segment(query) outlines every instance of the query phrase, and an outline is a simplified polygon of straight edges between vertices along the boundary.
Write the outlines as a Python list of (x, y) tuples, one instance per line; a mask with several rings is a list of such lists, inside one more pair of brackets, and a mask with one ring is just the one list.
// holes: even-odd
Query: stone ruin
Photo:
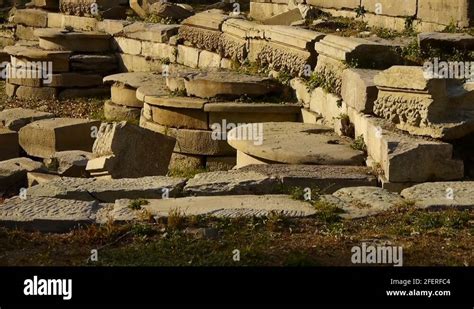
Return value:
[[(271, 1), (251, 1), (250, 12), (236, 12), (224, 2), (209, 6), (207, 10), (195, 11), (192, 6), (167, 2), (46, 0), (34, 0), (25, 6), (12, 9), (9, 21), (0, 28), (1, 56), (4, 62), (5, 90), (11, 100), (64, 100), (72, 98), (106, 96), (103, 119), (60, 118), (53, 114), (19, 107), (0, 111), (0, 197), (8, 198), (0, 207), (0, 225), (58, 232), (83, 224), (140, 220), (140, 211), (126, 207), (133, 199), (148, 199), (148, 204), (142, 208), (154, 216), (166, 216), (171, 209), (179, 208), (189, 215), (201, 214), (222, 217), (249, 215), (265, 216), (275, 211), (291, 216), (312, 216), (316, 211), (308, 202), (292, 200), (286, 193), (293, 187), (318, 188), (324, 193), (320, 198), (343, 209), (343, 217), (349, 219), (375, 215), (410, 200), (419, 209), (470, 208), (474, 203), (474, 108), (474, 89), (469, 79), (430, 75), (421, 63), (406, 63), (405, 41), (384, 39), (368, 34), (370, 27), (383, 27), (395, 31), (417, 30), (417, 48), (426, 54), (433, 48), (474, 52), (474, 37), (466, 33), (433, 33), (450, 26), (465, 32), (471, 23), (472, 8), (468, 1), (425, 0), (407, 1), (395, 6), (392, 1), (345, 0)], [(367, 23), (366, 28), (355, 34), (317, 31), (310, 26), (334, 23), (328, 16), (350, 18)], [(181, 178), (172, 176), (176, 170), (202, 171), (194, 176)], [(445, 192), (452, 189), (456, 198), (446, 199)], [(363, 209), (356, 207), (357, 202), (371, 206)], [(382, 12), (374, 6), (382, 4)]]

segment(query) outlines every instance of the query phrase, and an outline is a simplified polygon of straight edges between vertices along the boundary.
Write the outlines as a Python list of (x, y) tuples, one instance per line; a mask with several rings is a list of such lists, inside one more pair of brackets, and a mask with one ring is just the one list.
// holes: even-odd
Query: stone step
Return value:
[(99, 129), (100, 122), (92, 120), (71, 118), (52, 118), (36, 121), (27, 125), (20, 129), (19, 134), (19, 141), (22, 148), (31, 156), (43, 158), (48, 158), (56, 152), (70, 150), (76, 150), (91, 151), (94, 141), (93, 128)]
[(134, 199), (143, 198), (158, 199), (167, 194), (171, 197), (179, 195), (185, 183), (185, 179), (161, 176), (151, 176), (153, 177), (112, 179), (81, 178), (71, 178), (65, 177), (32, 187), (27, 192), (27, 197), (47, 197), (88, 201), (96, 200), (104, 202), (113, 202), (117, 199)]
[(321, 191), (316, 193), (330, 194), (339, 189), (348, 187), (369, 186), (377, 186), (377, 180), (371, 168), (362, 166), (348, 166), (326, 165), (272, 164), (258, 164), (256, 165), (248, 165), (236, 170), (243, 172), (248, 172), (250, 171), (266, 175), (269, 177), (276, 177), (281, 183), (283, 187), (290, 188), (294, 187), (316, 189)]
[[(241, 153), (252, 157), (263, 162), (294, 164), (342, 165), (362, 165), (364, 160), (364, 153), (351, 148), (348, 141), (336, 135), (330, 128), (319, 125), (285, 122), (268, 122), (243, 125), (231, 130), (228, 134), (228, 140), (229, 144)], [(238, 155), (237, 166), (241, 167), (252, 163)]]
[(103, 82), (111, 85), (111, 101), (116, 104), (131, 107), (136, 107), (140, 108), (143, 107), (143, 100), (137, 99), (143, 95), (143, 88), (139, 96), (137, 97), (137, 89), (142, 87), (152, 88), (150, 89), (164, 88), (165, 84), (165, 78), (160, 73), (144, 72), (129, 72), (127, 73), (123, 73), (115, 74), (104, 77)]
[(96, 201), (85, 201), (67, 200), (44, 197), (30, 197), (23, 199), (17, 197), (5, 201), (0, 207), (0, 225), (12, 229), (24, 229), (29, 231), (52, 232), (65, 232), (77, 227), (94, 223), (96, 218), (96, 214), (100, 206)]
[[(314, 215), (315, 211), (314, 207), (309, 203), (302, 201), (295, 200), (288, 196), (284, 195), (262, 195), (258, 196), (252, 195), (241, 195), (239, 196), (213, 196), (193, 197), (177, 198), (157, 200), (149, 200), (147, 205), (141, 206), (150, 214), (157, 217), (167, 217), (171, 214), (176, 213), (186, 216), (192, 216), (201, 215), (217, 217), (232, 218), (244, 216), (268, 216), (274, 214), (279, 214), (290, 217), (304, 217)], [(114, 207), (121, 208), (125, 207), (130, 204), (130, 200), (117, 200)]]
[(17, 68), (27, 68), (33, 70), (44, 70), (49, 69), (44, 62), (49, 61), (52, 66), (52, 70), (54, 73), (67, 72), (69, 71), (69, 59), (71, 52), (69, 51), (44, 50), (33, 46), (26, 46), (16, 45), (14, 46), (7, 46), (3, 49), (11, 56), (11, 66)]
[(453, 33), (431, 32), (426, 32), (418, 34), (418, 41), (419, 45), (422, 50), (427, 51), (433, 48), (438, 48), (452, 51), (453, 49), (464, 50), (474, 50), (474, 36), (470, 35), (466, 33)]
[(254, 194), (262, 194), (281, 193), (281, 187), (277, 178), (273, 176), (268, 176), (262, 173), (251, 171), (230, 170), (232, 171), (219, 171), (207, 173), (202, 173), (198, 174), (193, 178), (188, 181), (184, 189), (185, 194), (192, 195), (231, 195)]
[(208, 72), (195, 75), (184, 81), (187, 95), (203, 98), (224, 97), (237, 97), (244, 96), (256, 97), (273, 94), (278, 94), (281, 90), (281, 88), (276, 81), (270, 78), (254, 76), (232, 72)]
[(103, 53), (104, 52), (111, 51), (110, 35), (102, 32), (89, 31), (85, 32), (76, 30), (72, 31), (60, 29), (47, 28), (45, 29), (37, 29), (34, 31), (34, 35), (39, 38), (39, 47), (48, 50), (53, 50), (77, 52)]
[(428, 210), (455, 209), (461, 210), (474, 208), (474, 181), (460, 181), (458, 182), (431, 182), (419, 184), (403, 190), (401, 194), (404, 198), (415, 203), (415, 207)]
[(227, 156), (235, 154), (235, 150), (228, 144), (226, 140), (217, 138), (214, 136), (212, 131), (208, 130), (179, 129), (171, 128), (155, 123), (150, 119), (146, 117), (143, 112), (140, 118), (140, 126), (147, 129), (176, 138), (176, 144), (174, 150), (177, 153), (196, 155)]

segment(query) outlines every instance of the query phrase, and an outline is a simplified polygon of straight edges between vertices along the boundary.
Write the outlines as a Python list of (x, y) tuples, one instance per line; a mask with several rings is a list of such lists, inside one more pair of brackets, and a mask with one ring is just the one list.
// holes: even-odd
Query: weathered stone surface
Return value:
[(149, 13), (154, 14), (163, 18), (170, 18), (174, 20), (181, 20), (187, 18), (193, 14), (193, 12), (173, 3), (161, 2), (154, 2), (149, 8)]
[[(315, 209), (308, 203), (292, 199), (288, 196), (284, 195), (262, 195), (258, 196), (252, 195), (240, 195), (238, 196), (207, 196), (157, 200), (150, 200), (148, 205), (143, 206), (151, 215), (162, 217), (167, 217), (171, 211), (178, 211), (186, 216), (197, 215), (205, 215), (219, 217), (261, 216), (267, 216), (273, 213), (277, 213), (291, 217), (300, 217), (309, 216), (315, 214)], [(129, 203), (129, 201), (120, 200), (115, 203)]]
[(250, 10), (249, 17), (256, 20), (261, 21), (271, 17), (282, 13), (288, 10), (288, 4), (286, 3), (258, 2), (250, 1)]
[(274, 80), (270, 78), (253, 76), (249, 75), (230, 72), (210, 72), (206, 73), (202, 73), (194, 76), (190, 79), (185, 81), (185, 85), (188, 96), (195, 96), (203, 98), (210, 98), (218, 96), (223, 96), (238, 97), (242, 95), (255, 96), (262, 96), (267, 94), (279, 92), (278, 84)]
[[(205, 112), (209, 112), (209, 128), (215, 130), (222, 129), (225, 124), (233, 123), (234, 124), (241, 124), (263, 122), (294, 122), (298, 120), (298, 115), (300, 111), (300, 106), (293, 104), (265, 103), (246, 103), (224, 102), (216, 103), (207, 103), (204, 108)], [(224, 130), (228, 131), (230, 128)]]
[[(347, 142), (332, 133), (330, 128), (319, 125), (315, 125), (286, 122), (270, 122), (268, 123), (243, 125), (231, 130), (227, 135), (228, 142), (231, 146), (244, 153), (276, 163), (301, 164), (344, 165), (362, 165), (363, 159), (363, 152), (352, 149)], [(255, 125), (261, 128), (257, 130), (254, 129)], [(239, 162), (238, 166), (243, 166)]]
[(161, 43), (166, 43), (170, 37), (177, 34), (179, 25), (169, 25), (149, 23), (136, 22), (123, 28), (123, 35), (130, 38)]
[(356, 110), (365, 113), (373, 113), (373, 106), (378, 94), (378, 90), (374, 82), (374, 77), (380, 72), (376, 70), (358, 69), (347, 69), (343, 71), (341, 93), (342, 98), (347, 105), (352, 107)]
[(311, 92), (309, 88), (306, 84), (305, 80), (304, 80), (300, 78), (295, 78), (291, 80), (290, 81), (290, 85), (295, 92), (297, 98), (299, 102), (302, 102), (305, 106), (309, 106), (311, 99)]
[(328, 194), (342, 188), (364, 186), (377, 186), (377, 178), (371, 173), (371, 169), (367, 167), (357, 166), (302, 165), (272, 164), (260, 164), (258, 165), (247, 165), (238, 170), (244, 172), (251, 171), (278, 178), (282, 185), (287, 188), (296, 187), (304, 188), (308, 187), (312, 189), (319, 189), (321, 193)]
[(116, 83), (111, 86), (110, 93), (111, 91), (111, 101), (115, 104), (124, 106), (129, 107), (139, 108), (143, 107), (143, 102), (139, 101), (136, 96), (136, 89), (121, 83)]
[(92, 127), (98, 127), (100, 122), (82, 119), (64, 118), (53, 118), (36, 121), (25, 126), (19, 131), (19, 141), (21, 146), (29, 155), (43, 158), (47, 158), (59, 151), (72, 150), (76, 150), (91, 151), (94, 140), (92, 136)]
[(22, 24), (27, 26), (40, 27), (47, 27), (47, 17), (48, 13), (45, 11), (37, 9), (19, 9), (21, 10), (16, 10), (13, 16), (12, 22), (16, 24)]
[(19, 155), (18, 133), (7, 128), (0, 127), (0, 161), (6, 160), (18, 157)]
[(65, 72), (69, 71), (69, 61), (70, 51), (49, 51), (45, 50), (35, 47), (17, 45), (19, 46), (8, 46), (4, 48), (4, 51), (8, 53), (11, 57), (12, 66), (19, 68), (29, 68), (33, 70), (40, 70), (45, 69), (43, 61), (47, 61), (51, 62), (53, 72)]
[(178, 51), (177, 62), (184, 65), (193, 68), (198, 68), (200, 50), (196, 48), (186, 46), (182, 45), (178, 45)]
[(157, 96), (145, 95), (145, 103), (150, 105), (168, 107), (174, 108), (195, 109), (203, 109), (208, 100), (203, 99), (199, 98), (190, 97), (168, 96)]
[(55, 29), (45, 28), (47, 29), (36, 29), (33, 34), (39, 38), (39, 47), (48, 50), (58, 50), (78, 52), (97, 52), (97, 53), (109, 51), (111, 49), (110, 40), (111, 35), (100, 32), (84, 32)]
[(19, 228), (27, 230), (46, 232), (65, 232), (82, 225), (92, 224), (95, 219), (95, 214), (99, 207), (97, 202), (76, 201), (42, 197), (30, 197), (24, 200), (18, 197), (6, 201), (0, 208), (0, 225), (10, 228)]
[(402, 205), (404, 201), (403, 198), (398, 195), (377, 187), (355, 187), (351, 188), (343, 188), (333, 193), (333, 197), (339, 198), (338, 199), (343, 202), (335, 206), (343, 206), (341, 207), (345, 212), (341, 216), (348, 219), (359, 218), (374, 215), (388, 210), (394, 207)]
[(27, 188), (27, 172), (35, 171), (39, 171), (43, 169), (43, 164), (39, 162), (34, 161), (28, 158), (17, 158), (4, 161), (0, 161), (0, 193), (9, 193), (13, 192), (18, 193), (19, 188)]
[(142, 48), (141, 41), (136, 39), (132, 39), (124, 37), (115, 37), (113, 41), (113, 43), (114, 49), (121, 53), (123, 53), (131, 55), (140, 55), (142, 50)]
[(226, 140), (221, 140), (213, 138), (213, 131), (184, 129), (168, 128), (164, 126), (154, 123), (148, 119), (145, 118), (143, 112), (140, 121), (140, 126), (148, 129), (157, 132), (176, 138), (176, 145), (173, 151), (180, 153), (200, 155), (211, 155), (222, 156), (235, 154), (235, 150), (228, 144)]
[(438, 48), (451, 50), (454, 48), (460, 50), (470, 50), (474, 49), (474, 37), (466, 33), (452, 33), (430, 32), (427, 32), (418, 34), (418, 39), (419, 45), (421, 49), (427, 51), (431, 48)]
[(104, 104), (104, 115), (107, 120), (112, 121), (123, 121), (121, 120), (130, 121), (138, 121), (140, 117), (141, 112), (140, 108), (131, 107), (115, 104), (111, 101), (106, 101)]
[(104, 202), (113, 202), (118, 199), (128, 198), (129, 199), (147, 198), (160, 199), (165, 191), (164, 189), (169, 189), (169, 197), (173, 197), (180, 193), (184, 184), (185, 180), (180, 178), (167, 177), (163, 176), (156, 176), (152, 177), (148, 177), (129, 179), (107, 179), (85, 178), (70, 178), (66, 177), (33, 187), (28, 190), (29, 197), (52, 197), (64, 199), (70, 199), (87, 201), (96, 200)]
[[(374, 113), (397, 124), (398, 128), (409, 132), (415, 135), (425, 135), (446, 140), (461, 138), (474, 131), (474, 108), (469, 106), (473, 92), (467, 85), (453, 82), (439, 77), (421, 67), (411, 67), (395, 66), (375, 76), (375, 82), (380, 91), (377, 99), (374, 104)], [(407, 82), (408, 78), (412, 83)]]
[(150, 102), (154, 102), (160, 98), (164, 96), (166, 96), (170, 94), (170, 92), (166, 84), (166, 82), (163, 78), (163, 80), (158, 80), (151, 84), (147, 84), (136, 89), (136, 99), (141, 102), (145, 102), (149, 103)]
[[(93, 147), (93, 152), (95, 157), (113, 156), (105, 169), (112, 178), (134, 178), (146, 176), (165, 175), (168, 171), (168, 166), (174, 146), (176, 142), (174, 138), (124, 122), (118, 123), (106, 123), (102, 124), (99, 130), (98, 135)], [(86, 170), (91, 170), (89, 166)]]
[(116, 53), (118, 60), (121, 73), (122, 72), (161, 72), (164, 66), (160, 60), (153, 59), (149, 59), (146, 57), (135, 55), (124, 54)]
[(274, 177), (252, 171), (247, 171), (233, 170), (231, 171), (220, 171), (198, 174), (193, 178), (188, 181), (184, 189), (184, 193), (191, 195), (223, 195), (246, 194), (262, 194), (277, 193), (279, 188), (279, 181)]
[(48, 28), (58, 28), (63, 29), (67, 27), (70, 27), (76, 30), (85, 31), (92, 31), (97, 29), (97, 25), (99, 21), (94, 17), (88, 17), (68, 15), (63, 14), (59, 13), (48, 13)]
[(431, 22), (445, 25), (449, 25), (454, 22), (459, 27), (469, 27), (472, 16), (472, 3), (468, 0), (460, 0), (456, 1), (446, 0), (431, 0), (429, 1), (419, 1), (418, 8), (417, 17), (426, 22)]
[(201, 110), (194, 109), (176, 108), (159, 106), (150, 106), (153, 122), (168, 127), (176, 128), (195, 129), (201, 129), (205, 130), (208, 129), (208, 114)]
[(103, 82), (107, 84), (119, 83), (136, 89), (145, 84), (153, 84), (156, 82), (160, 82), (164, 80), (164, 78), (161, 73), (145, 72), (131, 72), (127, 73), (122, 73), (110, 75), (103, 78)]
[(60, 178), (60, 176), (53, 174), (44, 173), (32, 172), (27, 172), (27, 176), (28, 186), (29, 188), (36, 185), (49, 182)]
[(98, 31), (102, 31), (107, 33), (111, 35), (114, 35), (123, 31), (124, 27), (131, 24), (132, 23), (131, 21), (123, 20), (106, 19), (101, 21), (97, 24), (97, 27)]
[[(399, 16), (408, 17), (415, 16), (417, 12), (417, 6), (418, 0), (401, 0), (400, 2), (396, 2), (389, 0), (361, 0), (361, 5), (368, 11), (366, 12), (391, 16)], [(377, 8), (382, 7), (381, 12), (378, 12)]]
[(233, 169), (236, 164), (236, 157), (234, 156), (207, 156), (206, 159), (206, 163), (205, 165), (207, 170), (211, 171), (225, 171)]
[(428, 93), (436, 97), (444, 97), (447, 95), (446, 90), (446, 80), (438, 78), (434, 76), (429, 76), (428, 72), (424, 71), (423, 67), (419, 66), (392, 66), (392, 67), (377, 74), (374, 78), (374, 82), (377, 87), (392, 89), (407, 89), (416, 90), (424, 93)]
[(474, 182), (470, 181), (460, 182), (432, 182), (419, 184), (403, 190), (401, 194), (404, 198), (415, 203), (415, 207), (428, 210), (451, 209), (472, 209), (474, 206)]
[(375, 162), (379, 163), (380, 167), (383, 171), (386, 180), (394, 183), (407, 182), (423, 182), (437, 180), (455, 180), (463, 178), (464, 174), (463, 161), (453, 159), (453, 146), (450, 144), (413, 137), (393, 130), (393, 126), (387, 121), (382, 119), (359, 113), (349, 107), (348, 112), (349, 117), (355, 128), (355, 136), (363, 136), (367, 149), (368, 155), (373, 158)]
[(16, 89), (15, 93), (15, 97), (19, 98), (20, 99), (40, 99), (44, 100), (53, 99), (57, 98), (57, 89), (52, 87), (36, 87), (20, 86)]
[(290, 26), (293, 22), (298, 21), (303, 19), (303, 17), (299, 9), (297, 8), (296, 8), (274, 16), (264, 20), (262, 24), (271, 25), (285, 25)]
[(65, 151), (57, 152), (50, 157), (44, 160), (45, 163), (49, 168), (54, 167), (54, 170), (59, 174), (63, 176), (70, 177), (87, 177), (86, 169), (87, 161), (93, 157), (91, 152), (82, 151), (78, 150), (73, 150), (71, 151)]
[(25, 25), (18, 24), (16, 28), (15, 34), (18, 39), (24, 40), (37, 41), (38, 39), (34, 34), (35, 27), (23, 26)]
[(22, 127), (34, 121), (50, 118), (54, 118), (54, 115), (50, 113), (37, 111), (31, 109), (19, 108), (13, 108), (11, 109), (6, 109), (0, 112), (0, 125), (15, 131), (19, 131)]
[(123, 1), (119, 0), (84, 0), (80, 2), (73, 0), (60, 0), (60, 11), (65, 14), (69, 15), (86, 16), (92, 17), (99, 16), (103, 18), (111, 18), (122, 19), (126, 18), (125, 12), (125, 8), (120, 8)]
[(221, 59), (222, 59), (220, 55), (219, 54), (203, 50), (204, 51), (201, 51), (199, 55), (198, 66), (200, 68), (207, 69), (218, 68), (220, 67)]
[(174, 152), (171, 157), (171, 160), (169, 165), (169, 169), (172, 170), (178, 171), (195, 170), (200, 168), (202, 169), (205, 165), (205, 158), (204, 156), (184, 154)]

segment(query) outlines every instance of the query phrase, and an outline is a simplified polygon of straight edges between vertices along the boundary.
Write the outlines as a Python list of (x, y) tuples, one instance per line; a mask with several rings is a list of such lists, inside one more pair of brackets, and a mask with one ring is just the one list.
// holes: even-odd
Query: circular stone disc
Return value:
[(287, 122), (267, 122), (242, 125), (229, 131), (227, 138), (230, 145), (236, 149), (246, 154), (259, 158), (276, 162), (291, 164), (347, 165), (362, 165), (364, 160), (364, 154), (360, 151), (352, 149), (348, 142), (335, 134), (330, 128), (319, 125)]
[(138, 88), (146, 84), (147, 85), (155, 83), (159, 84), (160, 83), (164, 83), (165, 79), (161, 73), (141, 72), (129, 72), (123, 73), (115, 74), (104, 77), (103, 82), (106, 83), (121, 83), (125, 85), (129, 86), (133, 88)]

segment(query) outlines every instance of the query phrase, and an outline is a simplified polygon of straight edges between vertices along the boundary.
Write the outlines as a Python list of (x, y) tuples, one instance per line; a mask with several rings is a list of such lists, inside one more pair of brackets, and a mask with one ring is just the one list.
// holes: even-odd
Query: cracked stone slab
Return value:
[(40, 171), (45, 169), (43, 164), (39, 162), (34, 161), (28, 158), (17, 158), (13, 159), (7, 160), (0, 162), (0, 195), (5, 192), (16, 191), (23, 187), (23, 188), (27, 188), (27, 172)]
[(14, 131), (19, 131), (23, 127), (28, 124), (34, 121), (50, 118), (52, 118), (55, 116), (51, 113), (43, 112), (30, 109), (20, 108), (13, 108), (11, 109), (6, 109), (0, 112), (0, 126), (4, 126)]
[(229, 131), (227, 136), (229, 145), (242, 152), (248, 155), (276, 163), (299, 164), (338, 165), (363, 165), (364, 156), (363, 152), (351, 148), (348, 141), (338, 136), (328, 127), (314, 124), (310, 124), (287, 122), (264, 122), (266, 123), (250, 124), (239, 126)]
[(95, 214), (99, 207), (97, 201), (87, 201), (67, 200), (44, 197), (30, 197), (23, 199), (18, 197), (7, 200), (0, 206), (0, 225), (9, 228), (19, 228), (44, 232), (64, 232), (78, 226), (90, 224), (95, 222)]
[(389, 210), (404, 203), (404, 199), (400, 196), (378, 187), (355, 187), (351, 188), (344, 188), (337, 191), (331, 196), (322, 196), (321, 200), (326, 201), (344, 210), (344, 212), (341, 217), (349, 219), (361, 218), (378, 214)]
[(275, 177), (264, 175), (266, 174), (251, 171), (230, 170), (232, 171), (220, 171), (198, 174), (193, 178), (188, 181), (184, 189), (184, 193), (192, 195), (221, 195), (244, 194), (261, 194), (276, 193), (280, 187), (279, 182)]
[(169, 189), (169, 196), (175, 196), (180, 193), (185, 183), (185, 179), (162, 176), (147, 177), (128, 179), (129, 178), (116, 179), (78, 178), (70, 178), (66, 177), (46, 183), (38, 185), (28, 189), (28, 195), (34, 197), (52, 197), (64, 199), (71, 199), (87, 201), (96, 200), (103, 202), (113, 202), (117, 199), (130, 198), (128, 199), (145, 198), (151, 198), (155, 199), (162, 198), (165, 189)]
[(251, 171), (278, 178), (284, 187), (319, 188), (323, 193), (330, 194), (342, 188), (348, 187), (369, 186), (377, 186), (377, 181), (376, 176), (372, 174), (371, 169), (363, 166), (310, 165), (288, 164), (255, 164), (242, 167), (238, 170), (244, 172)]
[[(199, 215), (204, 215), (218, 217), (264, 216), (276, 213), (290, 217), (302, 217), (314, 215), (316, 211), (312, 205), (306, 202), (293, 199), (286, 195), (241, 195), (237, 196), (207, 196), (176, 198), (171, 199), (153, 200), (148, 200), (149, 204), (141, 207), (155, 217), (167, 217), (169, 213), (177, 211), (186, 216)], [(128, 205), (131, 200), (117, 200), (116, 204)]]
[(432, 182), (419, 184), (403, 190), (400, 194), (406, 199), (415, 202), (415, 207), (428, 210), (449, 209), (472, 209), (474, 206), (474, 181), (466, 181), (464, 182)]

